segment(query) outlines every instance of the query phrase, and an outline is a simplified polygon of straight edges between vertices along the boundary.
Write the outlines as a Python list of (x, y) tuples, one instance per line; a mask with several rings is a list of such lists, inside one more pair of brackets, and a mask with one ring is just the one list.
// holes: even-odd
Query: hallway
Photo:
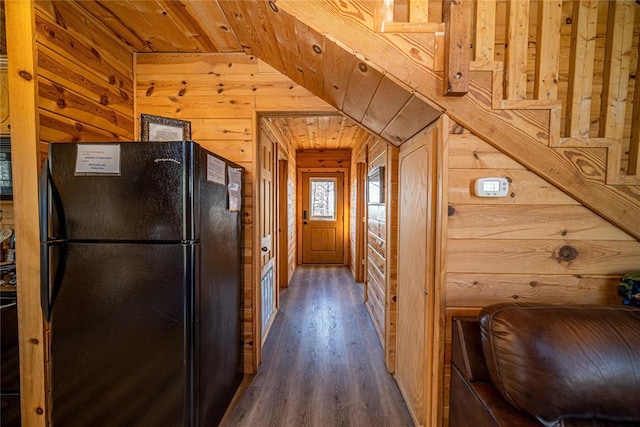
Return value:
[(384, 367), (383, 352), (363, 303), (363, 286), (353, 281), (349, 268), (341, 266), (307, 266), (298, 267), (288, 288), (281, 295), (280, 309), (263, 349), (263, 362), (258, 373), (223, 422), (223, 426), (412, 426), (413, 423), (395, 382)]

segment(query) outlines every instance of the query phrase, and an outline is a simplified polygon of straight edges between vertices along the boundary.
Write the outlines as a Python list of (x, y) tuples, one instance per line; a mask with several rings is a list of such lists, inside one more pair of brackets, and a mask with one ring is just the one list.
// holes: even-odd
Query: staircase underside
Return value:
[[(256, 55), (374, 133), (394, 144), (400, 145), (445, 112), (454, 120), (640, 241), (640, 185), (607, 184), (607, 147), (582, 147), (548, 146), (554, 138), (551, 109), (492, 109), (495, 69), (471, 71), (468, 94), (460, 97), (443, 96), (442, 72), (433, 72), (433, 34), (388, 34), (374, 33), (372, 3), (281, 0), (276, 2), (219, 2), (247, 53)], [(297, 44), (290, 42), (297, 37)]]

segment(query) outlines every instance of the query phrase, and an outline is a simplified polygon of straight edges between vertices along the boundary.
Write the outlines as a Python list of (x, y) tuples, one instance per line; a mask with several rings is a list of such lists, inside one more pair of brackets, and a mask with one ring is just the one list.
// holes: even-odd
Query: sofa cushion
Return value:
[(483, 350), (492, 383), (510, 403), (550, 426), (565, 418), (592, 418), (616, 421), (640, 421), (640, 309), (623, 306), (556, 306), (537, 304), (506, 303), (485, 307), (480, 315)]

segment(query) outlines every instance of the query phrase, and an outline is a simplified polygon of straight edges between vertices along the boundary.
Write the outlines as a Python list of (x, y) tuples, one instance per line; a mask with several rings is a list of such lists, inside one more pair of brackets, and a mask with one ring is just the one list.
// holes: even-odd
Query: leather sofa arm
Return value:
[(620, 306), (551, 305), (538, 303), (503, 303), (484, 307), (480, 314), (480, 326), (485, 359), (492, 384), (511, 405), (550, 426), (566, 418), (582, 418), (621, 423), (630, 422), (638, 424), (640, 420), (639, 398), (640, 394), (640, 347), (637, 340), (640, 335), (640, 308)]
[(483, 353), (479, 323), (477, 318), (465, 317), (453, 317), (451, 385), (450, 392), (449, 427), (509, 426), (528, 427), (541, 427), (540, 423), (510, 405), (491, 384)]
[(452, 356), (452, 364), (456, 366), (465, 379), (471, 382), (479, 381), (490, 382), (490, 377), (486, 365), (482, 346), (480, 326), (477, 318), (467, 317), (453, 317), (453, 331), (451, 348)]

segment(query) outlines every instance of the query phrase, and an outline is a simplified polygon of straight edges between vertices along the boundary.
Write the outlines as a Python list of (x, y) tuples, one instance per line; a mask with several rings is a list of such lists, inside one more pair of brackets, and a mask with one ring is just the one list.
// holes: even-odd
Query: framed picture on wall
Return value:
[(368, 174), (367, 183), (367, 200), (368, 204), (385, 204), (385, 192), (384, 167), (381, 166), (371, 170)]
[(144, 114), (141, 114), (140, 139), (145, 142), (152, 141), (186, 141), (191, 139), (191, 125), (189, 121), (180, 120), (156, 116)]

